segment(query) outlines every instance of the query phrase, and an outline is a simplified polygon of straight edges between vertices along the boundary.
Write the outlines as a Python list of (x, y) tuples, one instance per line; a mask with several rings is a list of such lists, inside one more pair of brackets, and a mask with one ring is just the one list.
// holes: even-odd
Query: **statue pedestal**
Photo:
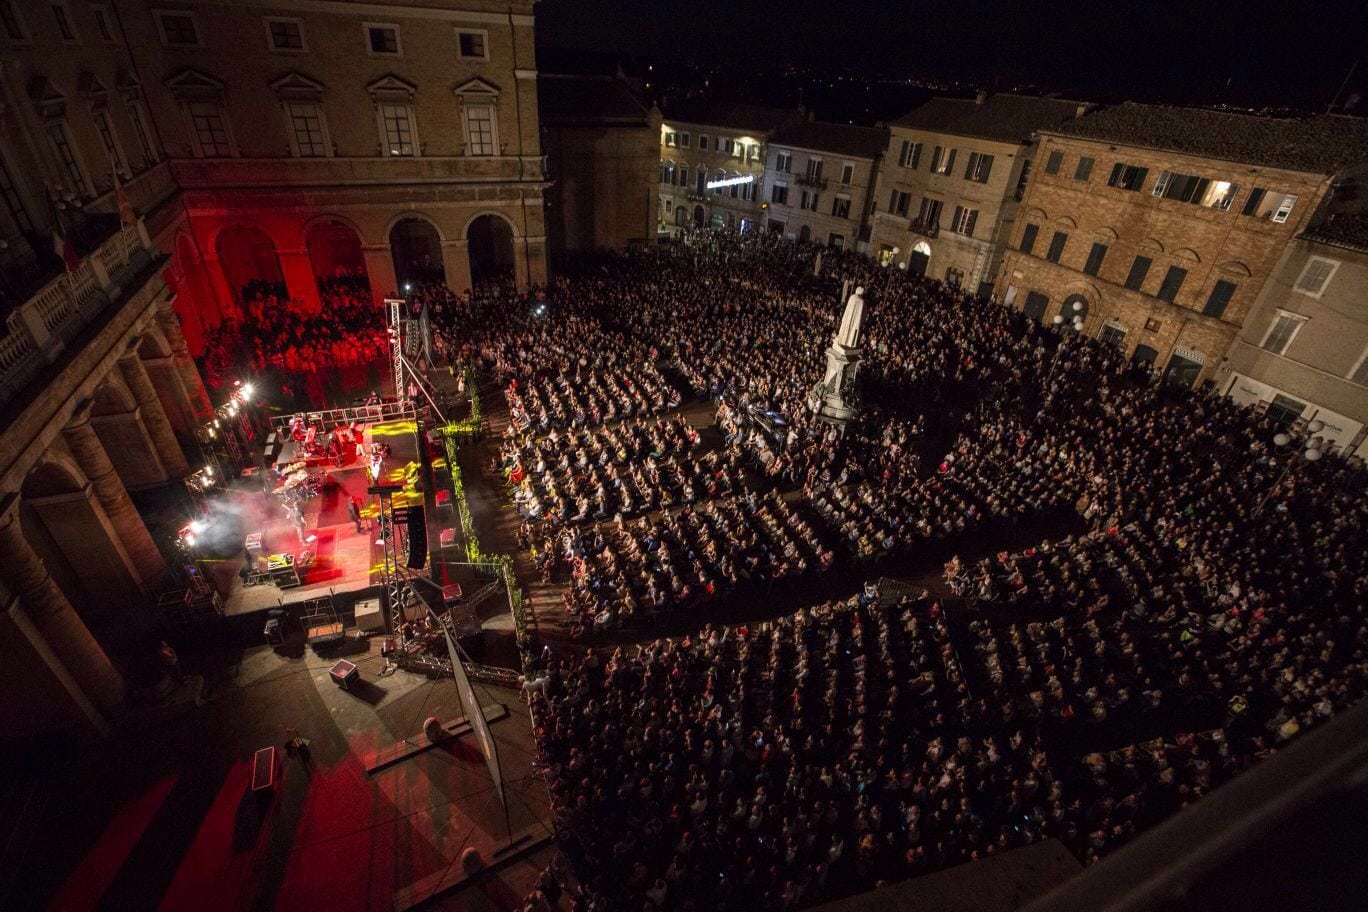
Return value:
[(857, 407), (853, 397), (854, 383), (861, 358), (861, 350), (834, 341), (826, 351), (827, 364), (823, 380), (814, 387), (807, 400), (808, 405), (817, 417), (843, 429), (846, 423), (857, 415)]

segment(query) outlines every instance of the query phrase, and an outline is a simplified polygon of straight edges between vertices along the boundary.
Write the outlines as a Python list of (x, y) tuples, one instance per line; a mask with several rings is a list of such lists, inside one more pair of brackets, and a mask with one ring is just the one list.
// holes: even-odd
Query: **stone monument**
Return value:
[(826, 353), (827, 365), (823, 379), (814, 387), (808, 398), (808, 405), (818, 417), (842, 428), (857, 412), (857, 405), (854, 399), (854, 382), (861, 357), (860, 340), (864, 312), (863, 287), (858, 287), (846, 298), (843, 315)]

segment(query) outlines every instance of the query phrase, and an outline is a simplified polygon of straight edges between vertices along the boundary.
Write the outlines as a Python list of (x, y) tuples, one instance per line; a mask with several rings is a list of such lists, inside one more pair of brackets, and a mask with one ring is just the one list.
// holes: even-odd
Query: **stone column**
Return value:
[(132, 346), (119, 360), (119, 368), (132, 394), (139, 405), (143, 422), (150, 437), (157, 450), (163, 466), (172, 478), (182, 478), (189, 474), (188, 464), (166, 413), (138, 354), (136, 339)]
[(142, 359), (143, 366), (162, 404), (163, 409), (174, 431), (188, 440), (193, 439), (197, 425), (193, 412), (174, 360), (171, 356)]
[(363, 255), (374, 301), (378, 304), (387, 296), (398, 290), (391, 250), (389, 244), (367, 246), (363, 247)]
[[(0, 500), (0, 569), (9, 587), (18, 597), (25, 613), (82, 693), (72, 695), (80, 702), (85, 701), (105, 709), (118, 705), (124, 697), (124, 681), (55, 582), (24, 536), (18, 517), (19, 497), (11, 493)], [(93, 721), (98, 728), (104, 725), (97, 715)]]
[(301, 302), (305, 311), (309, 313), (318, 313), (321, 309), (321, 301), (313, 268), (306, 250), (284, 250), (277, 253), (288, 292), (291, 298)]
[(89, 479), (99, 501), (136, 569), (140, 588), (145, 590), (155, 587), (165, 571), (165, 562), (131, 500), (91, 423), (91, 403), (87, 401), (79, 406), (63, 433), (76, 460)]
[(169, 299), (158, 303), (156, 318), (172, 349), (172, 355), (195, 421), (202, 423), (214, 418), (214, 412), (198, 370), (190, 355), (179, 320)]
[(471, 288), (472, 282), (470, 260), (467, 239), (442, 241), (443, 264), (445, 272), (446, 284), (459, 295)]

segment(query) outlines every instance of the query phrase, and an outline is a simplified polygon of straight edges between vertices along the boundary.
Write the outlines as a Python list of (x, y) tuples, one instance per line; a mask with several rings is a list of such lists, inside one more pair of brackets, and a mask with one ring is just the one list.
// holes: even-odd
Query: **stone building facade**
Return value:
[(804, 120), (783, 127), (772, 136), (765, 159), (765, 177), (762, 197), (766, 208), (765, 227), (804, 242), (815, 242), (843, 249), (866, 250), (873, 187), (881, 156), (888, 143), (888, 130)]
[(1029, 174), (1036, 147), (1035, 132), (1081, 115), (1088, 108), (1085, 104), (1054, 98), (982, 93), (972, 99), (937, 97), (890, 124), (890, 142), (880, 167), (869, 251), (882, 262), (987, 294), (1015, 220), (1025, 180)]
[(1289, 244), (1255, 302), (1216, 380), (1219, 388), (1238, 402), (1252, 404), (1286, 424), (1319, 420), (1326, 425), (1320, 436), (1339, 450), (1368, 458), (1368, 315), (1368, 214), (1338, 214), (1310, 227)]
[(748, 105), (688, 101), (666, 105), (659, 138), (659, 198), (658, 223), (660, 232), (675, 233), (686, 227), (724, 227), (743, 230), (761, 226), (766, 205), (761, 191), (764, 185), (768, 141), (779, 128), (802, 120), (802, 112)]
[(1150, 364), (1169, 381), (1189, 385), (1211, 379), (1291, 240), (1308, 222), (1342, 169), (1368, 154), (1368, 130), (1360, 120), (1341, 117), (1287, 119), (1128, 103), (1089, 114), (1052, 130), (1044, 130), (1018, 218), (995, 285), (999, 299), (1041, 321), (1059, 318), (1066, 328), (1081, 316), (1084, 332), (1121, 346), (1134, 360)]
[(633, 244), (655, 241), (659, 200), (659, 151), (661, 116), (658, 109), (646, 106), (623, 79), (609, 76), (544, 75), (538, 77), (539, 108), (548, 179), (546, 214), (548, 242), (554, 263), (572, 253), (602, 249), (622, 250)]

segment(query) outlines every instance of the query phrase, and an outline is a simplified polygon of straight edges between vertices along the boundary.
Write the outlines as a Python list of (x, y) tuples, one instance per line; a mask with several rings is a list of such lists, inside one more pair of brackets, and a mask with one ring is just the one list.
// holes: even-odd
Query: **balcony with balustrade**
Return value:
[(938, 223), (934, 221), (924, 220), (917, 218), (912, 218), (909, 223), (909, 230), (914, 233), (930, 238), (934, 238), (938, 237), (940, 228)]
[(60, 260), (41, 256), (28, 261), (29, 290), (13, 281), (6, 282), (5, 306), (0, 315), (0, 407), (10, 402), (51, 365), (57, 364), (85, 330), (109, 315), (149, 278), (162, 258), (148, 236), (142, 222), (121, 228), (116, 219), (87, 222), (82, 228), (82, 242), (75, 245), (84, 254), (75, 270), (67, 271)]
[(797, 176), (795, 183), (800, 186), (819, 190), (823, 190), (827, 189), (829, 183), (828, 179), (819, 175), (809, 174), (805, 173)]

